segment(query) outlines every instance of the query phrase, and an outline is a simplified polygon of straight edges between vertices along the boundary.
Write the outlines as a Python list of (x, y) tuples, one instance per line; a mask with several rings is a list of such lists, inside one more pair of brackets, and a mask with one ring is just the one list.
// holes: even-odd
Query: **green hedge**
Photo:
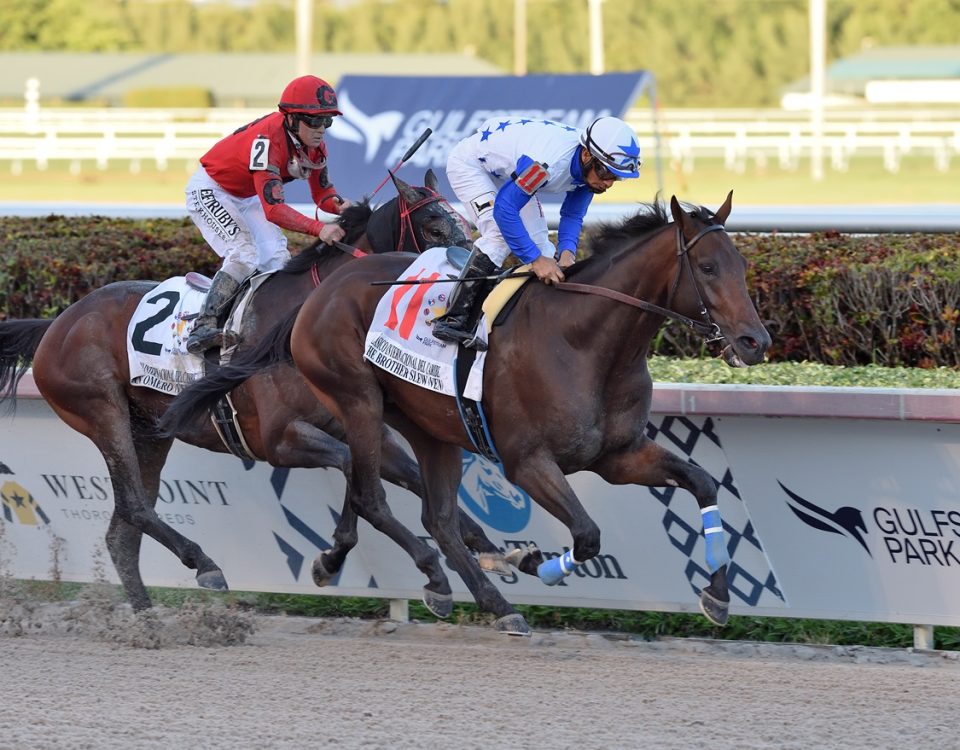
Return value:
[[(960, 313), (960, 234), (848, 235), (821, 233), (806, 235), (739, 235), (734, 238), (749, 262), (748, 282), (761, 316), (774, 338), (770, 361), (808, 361), (831, 365), (867, 365), (919, 367), (957, 367), (960, 363), (956, 337)], [(51, 216), (44, 218), (0, 218), (5, 251), (0, 270), (0, 317), (50, 317), (92, 290), (113, 281), (131, 279), (162, 279), (192, 270), (212, 275), (220, 263), (189, 219), (121, 220), (98, 217), (70, 218)], [(702, 342), (680, 325), (665, 326), (654, 347), (655, 354), (686, 357), (702, 354)], [(291, 234), (291, 248), (307, 245), (307, 237)]]

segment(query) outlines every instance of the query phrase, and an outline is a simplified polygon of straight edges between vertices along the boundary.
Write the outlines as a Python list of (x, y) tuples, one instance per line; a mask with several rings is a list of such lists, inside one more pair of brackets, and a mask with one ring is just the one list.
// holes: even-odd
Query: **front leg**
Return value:
[(706, 470), (681, 458), (644, 436), (625, 449), (608, 454), (590, 468), (609, 483), (618, 485), (633, 484), (655, 487), (671, 486), (686, 489), (696, 497), (702, 516), (705, 541), (705, 562), (711, 576), (709, 585), (700, 591), (700, 607), (704, 615), (716, 625), (725, 626), (729, 616), (729, 596), (726, 573), (730, 559), (717, 500), (716, 483)]

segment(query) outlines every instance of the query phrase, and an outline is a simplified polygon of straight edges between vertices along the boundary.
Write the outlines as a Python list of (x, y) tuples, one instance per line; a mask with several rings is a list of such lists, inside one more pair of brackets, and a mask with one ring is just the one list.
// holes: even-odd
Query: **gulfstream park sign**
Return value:
[[(476, 131), (480, 124), (491, 117), (557, 120), (581, 129), (597, 117), (607, 115), (621, 116), (654, 80), (645, 71), (598, 76), (582, 75), (536, 75), (521, 77), (386, 77), (344, 76), (338, 85), (338, 98), (343, 117), (337, 119), (328, 133), (330, 175), (339, 192), (353, 200), (370, 193), (428, 127), (434, 132), (410, 160), (410, 165), (423, 170), (433, 168), (440, 178), (441, 193), (452, 196), (445, 174), (446, 156), (458, 141)], [(309, 203), (306, 187), (295, 181), (287, 187), (288, 202)], [(404, 179), (417, 181), (415, 174)]]

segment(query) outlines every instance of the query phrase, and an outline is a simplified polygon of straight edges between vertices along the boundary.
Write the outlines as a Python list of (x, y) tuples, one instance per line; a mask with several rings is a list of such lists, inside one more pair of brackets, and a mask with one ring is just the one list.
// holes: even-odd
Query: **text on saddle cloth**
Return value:
[[(449, 280), (458, 276), (458, 269), (447, 260), (445, 247), (430, 248), (417, 257), (397, 279), (416, 281), (442, 278), (445, 283), (400, 285), (391, 286), (378, 304), (370, 329), (367, 334), (364, 357), (373, 364), (408, 382), (451, 396), (455, 396), (454, 363), (458, 350), (457, 345), (438, 340), (432, 336), (432, 322), (445, 312), (454, 286)], [(482, 373), (486, 352), (479, 352), (467, 380), (463, 396), (478, 401), (482, 398)]]
[[(206, 294), (183, 275), (166, 280), (143, 296), (130, 320), (127, 332), (127, 352), (131, 384), (174, 395), (205, 374), (203, 357), (187, 352), (186, 344), (193, 322), (202, 308)], [(262, 274), (253, 278), (234, 308), (225, 327), (229, 330), (239, 333), (242, 318), (253, 292), (271, 274)], [(222, 353), (222, 361), (228, 361), (230, 350)]]

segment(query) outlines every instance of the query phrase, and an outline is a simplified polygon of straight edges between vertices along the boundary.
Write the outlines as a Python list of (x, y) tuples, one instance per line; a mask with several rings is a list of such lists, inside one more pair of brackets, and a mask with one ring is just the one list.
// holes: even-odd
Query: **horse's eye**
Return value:
[(706, 275), (713, 275), (716, 270), (716, 266), (711, 263), (704, 263), (699, 265), (701, 272)]

